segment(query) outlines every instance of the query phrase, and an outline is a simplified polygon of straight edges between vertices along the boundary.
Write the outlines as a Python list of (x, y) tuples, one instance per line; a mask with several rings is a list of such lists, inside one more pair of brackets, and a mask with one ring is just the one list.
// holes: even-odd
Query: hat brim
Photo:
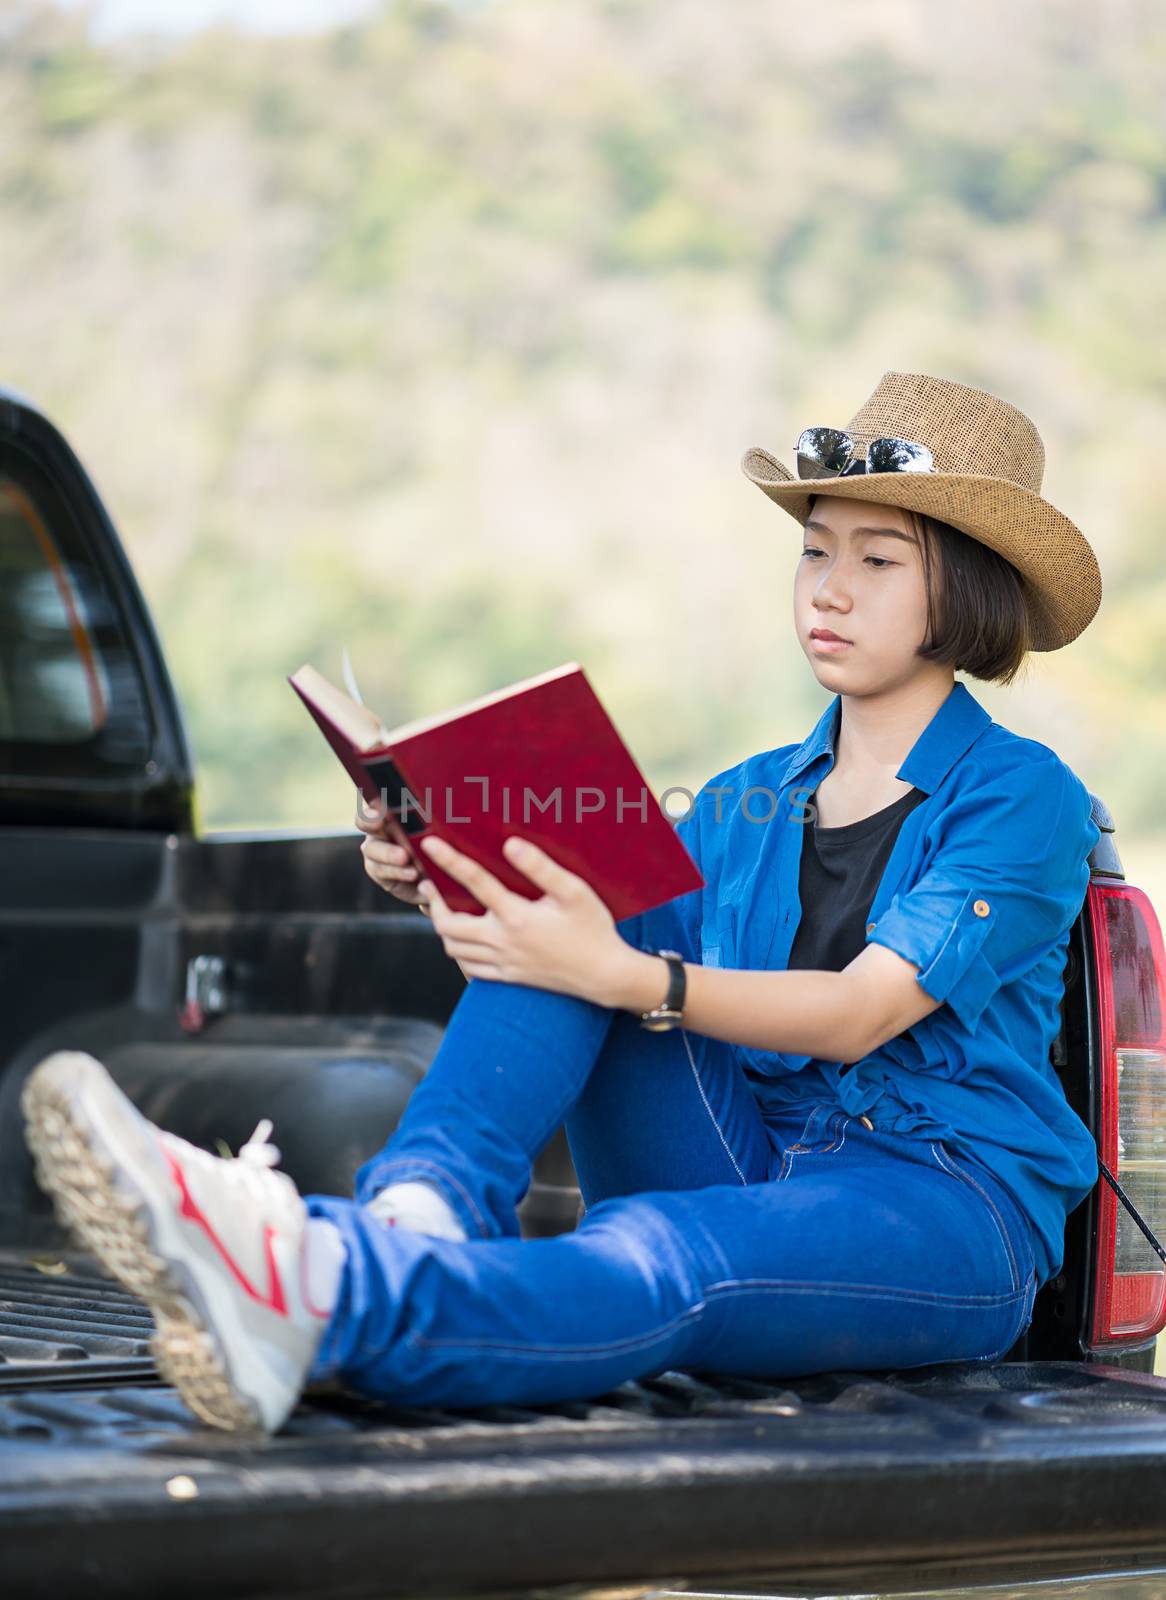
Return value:
[(803, 525), (810, 514), (810, 499), (817, 494), (880, 502), (932, 516), (985, 543), (1012, 563), (1025, 579), (1033, 627), (1032, 650), (1045, 652), (1065, 646), (1079, 635), (1097, 613), (1102, 595), (1101, 575), (1093, 549), (1075, 524), (1039, 495), (1007, 480), (983, 475), (933, 473), (888, 473), (813, 480), (800, 479), (761, 447), (748, 450), (740, 461), (743, 472), (764, 494)]

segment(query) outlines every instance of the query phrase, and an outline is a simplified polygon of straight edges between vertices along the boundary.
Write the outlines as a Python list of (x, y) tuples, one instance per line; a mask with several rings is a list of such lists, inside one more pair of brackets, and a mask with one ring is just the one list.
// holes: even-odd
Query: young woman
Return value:
[[(677, 1368), (770, 1376), (1000, 1358), (1028, 1325), (1036, 1291), (1061, 1265), (1065, 1218), (1097, 1181), (1096, 1148), (1050, 1066), (1069, 931), (1083, 903), (1097, 830), (1087, 789), (1049, 747), (998, 726), (954, 673), (1008, 683), (1030, 650), (1058, 649), (1085, 628), (1101, 601), (1097, 562), (1081, 533), (1039, 495), (1044, 450), (1032, 422), (999, 398), (943, 379), (889, 372), (845, 430), (805, 429), (793, 474), (760, 449), (745, 455), (745, 473), (805, 528), (793, 599), (798, 641), (831, 702), (805, 740), (751, 756), (706, 783), (679, 829), (706, 886), (619, 924), (584, 881), (517, 837), (506, 846), (542, 895), (515, 896), (465, 854), (434, 842), (429, 851), (488, 908), (482, 916), (451, 913), (428, 881), (418, 885), (366, 820), (365, 869), (403, 898), (424, 899), (445, 947), (469, 979), (433, 1062), (386, 1147), (358, 1173), (355, 1200), (298, 1194), (261, 1129), (233, 1162), (200, 1151), (144, 1121), (91, 1056), (61, 1051), (37, 1066), (23, 1092), (30, 1146), (64, 1221), (155, 1313), (157, 1360), (199, 1416), (223, 1428), (278, 1428), (307, 1384), (331, 1380), (388, 1400), (445, 1405), (542, 1401), (596, 1395), (628, 1379)], [(555, 1239), (521, 1240), (516, 1214), (535, 1155), (564, 1120), (587, 1209), (576, 1231)]]

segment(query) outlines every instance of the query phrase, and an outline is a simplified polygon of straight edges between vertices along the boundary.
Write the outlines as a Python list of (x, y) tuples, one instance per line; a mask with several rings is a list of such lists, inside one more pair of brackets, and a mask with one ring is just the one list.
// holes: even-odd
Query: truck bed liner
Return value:
[[(103, 1280), (71, 1272), (55, 1278), (0, 1258), (0, 1338), (40, 1348), (0, 1357), (0, 1534), (7, 1592), (122, 1595), (429, 1595), (738, 1572), (804, 1573), (815, 1563), (996, 1560), (1010, 1552), (1098, 1561), (1099, 1552), (1156, 1560), (1166, 1554), (1166, 1387), (1140, 1374), (1069, 1362), (953, 1363), (886, 1374), (840, 1373), (775, 1382), (677, 1373), (623, 1386), (592, 1402), (450, 1411), (380, 1405), (335, 1392), (310, 1396), (278, 1438), (249, 1442), (202, 1427), (155, 1377), (142, 1343), (149, 1322), (137, 1303)], [(45, 1295), (45, 1328), (31, 1327), (26, 1295), (30, 1273)]]

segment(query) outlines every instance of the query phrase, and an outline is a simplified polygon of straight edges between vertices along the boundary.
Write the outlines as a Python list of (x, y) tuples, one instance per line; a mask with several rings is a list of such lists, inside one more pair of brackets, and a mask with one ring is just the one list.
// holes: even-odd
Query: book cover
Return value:
[(433, 833), (480, 862), (509, 889), (534, 899), (543, 893), (502, 855), (502, 842), (513, 833), (532, 840), (558, 863), (587, 880), (617, 921), (702, 886), (705, 880), (651, 790), (579, 663), (570, 662), (441, 714), (417, 719), (389, 731), (374, 713), (306, 664), (288, 679), (366, 800), (388, 806), (388, 831), (456, 911), (483, 912), (477, 898), (418, 849), (421, 838)]

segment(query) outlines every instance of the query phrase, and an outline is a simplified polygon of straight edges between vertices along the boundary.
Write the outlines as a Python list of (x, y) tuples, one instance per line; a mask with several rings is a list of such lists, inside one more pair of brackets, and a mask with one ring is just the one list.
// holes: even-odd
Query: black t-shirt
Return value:
[(827, 829), (809, 821), (804, 824), (799, 877), (799, 892), (802, 914), (788, 961), (789, 968), (840, 971), (865, 948), (868, 913), (902, 823), (907, 814), (927, 796), (915, 787), (877, 813), (847, 825)]

